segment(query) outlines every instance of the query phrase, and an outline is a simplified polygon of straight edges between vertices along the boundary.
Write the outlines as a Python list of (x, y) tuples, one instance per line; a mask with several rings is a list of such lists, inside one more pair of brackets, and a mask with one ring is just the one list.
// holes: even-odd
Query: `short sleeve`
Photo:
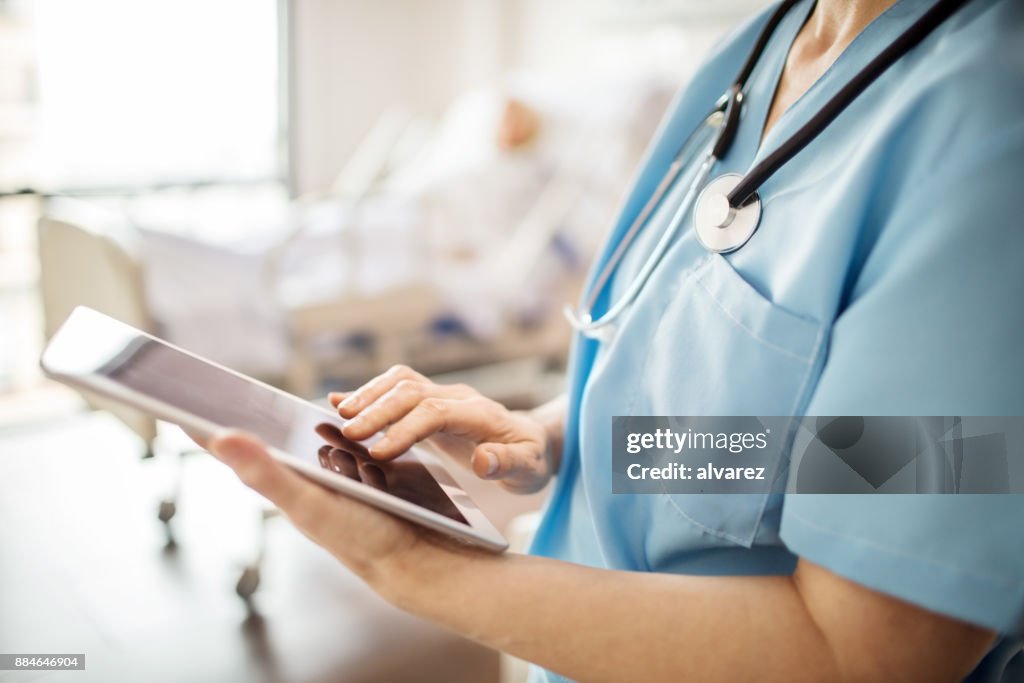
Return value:
[[(847, 305), (834, 324), (825, 366), (806, 410), (806, 415), (1024, 415), (1024, 213), (1021, 209), (1021, 171), (1024, 167), (1024, 122), (951, 155), (935, 154), (942, 162), (900, 187), (851, 291)], [(784, 503), (780, 536), (792, 552), (856, 582), (931, 610), (1005, 633), (1019, 633), (1024, 623), (1024, 495), (918, 496), (789, 495)]]

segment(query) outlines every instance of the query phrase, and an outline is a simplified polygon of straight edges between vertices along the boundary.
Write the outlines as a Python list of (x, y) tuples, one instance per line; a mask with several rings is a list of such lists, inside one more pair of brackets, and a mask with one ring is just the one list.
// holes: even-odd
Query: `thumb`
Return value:
[(476, 448), (471, 459), (471, 465), (474, 473), (482, 479), (503, 480), (516, 488), (542, 486), (547, 480), (549, 474), (546, 459), (535, 443), (528, 442), (510, 443), (483, 443)]
[(217, 458), (234, 469), (247, 465), (253, 462), (262, 463), (264, 459), (269, 460), (270, 456), (266, 454), (265, 446), (255, 437), (247, 433), (235, 430), (223, 430), (205, 443), (206, 449)]
[(316, 525), (312, 521), (304, 521), (303, 514), (308, 507), (320, 504), (328, 493), (273, 457), (259, 439), (243, 432), (231, 430), (220, 433), (208, 443), (210, 452), (233, 470), (242, 482), (267, 498), (282, 510), (307, 532)]

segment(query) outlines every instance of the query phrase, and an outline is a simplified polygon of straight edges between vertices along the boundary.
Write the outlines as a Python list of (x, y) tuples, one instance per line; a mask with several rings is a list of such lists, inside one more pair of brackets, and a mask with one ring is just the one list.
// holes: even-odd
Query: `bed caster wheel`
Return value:
[(172, 500), (160, 501), (157, 516), (162, 524), (166, 535), (166, 541), (164, 547), (165, 552), (172, 553), (176, 551), (176, 543), (171, 522), (176, 513), (176, 503)]
[(256, 567), (246, 567), (243, 571), (236, 585), (236, 593), (244, 600), (248, 601), (258, 588), (260, 583), (260, 570)]
[(176, 515), (176, 505), (174, 501), (166, 500), (160, 502), (158, 510), (158, 519), (165, 524), (169, 524), (170, 520)]

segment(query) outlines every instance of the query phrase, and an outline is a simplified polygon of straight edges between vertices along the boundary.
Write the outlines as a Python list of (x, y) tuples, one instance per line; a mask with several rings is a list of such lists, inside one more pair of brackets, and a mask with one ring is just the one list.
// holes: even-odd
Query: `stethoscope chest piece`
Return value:
[(759, 226), (762, 210), (760, 199), (755, 192), (742, 206), (732, 207), (727, 197), (743, 178), (737, 174), (724, 174), (710, 182), (698, 197), (694, 212), (694, 225), (697, 238), (704, 247), (710, 251), (718, 253), (728, 253), (741, 247), (749, 240)]

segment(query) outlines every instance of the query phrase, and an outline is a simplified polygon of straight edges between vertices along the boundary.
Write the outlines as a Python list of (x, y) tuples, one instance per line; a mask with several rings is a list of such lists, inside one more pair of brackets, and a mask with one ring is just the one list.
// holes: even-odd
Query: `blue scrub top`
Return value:
[[(531, 552), (597, 567), (685, 574), (722, 575), (789, 574), (799, 555), (863, 585), (935, 611), (1010, 635), (1024, 626), (1024, 496), (611, 495), (611, 416), (616, 415), (1024, 415), (1024, 212), (1019, 201), (1024, 168), (1024, 4), (1016, 0), (972, 0), (868, 88), (837, 120), (760, 188), (764, 218), (748, 244), (728, 256), (708, 254), (696, 241), (690, 219), (608, 342), (576, 338), (570, 362), (568, 419), (562, 469)], [(788, 50), (813, 4), (806, 0), (789, 12), (771, 40), (748, 84), (747, 101), (736, 142), (712, 173), (745, 172), (800, 127), (862, 67), (936, 1), (901, 0), (870, 25), (761, 141), (761, 132)], [(670, 108), (591, 276), (591, 282), (668, 167), (677, 148), (731, 83), (770, 12), (765, 12), (739, 29), (714, 53)], [(684, 183), (678, 183), (619, 268), (610, 289), (613, 299), (627, 287), (680, 201)], [(969, 681), (1024, 681), (1021, 642), (1005, 636), (972, 674)], [(535, 669), (535, 680), (559, 678)], [(608, 307), (606, 292), (595, 311)]]

